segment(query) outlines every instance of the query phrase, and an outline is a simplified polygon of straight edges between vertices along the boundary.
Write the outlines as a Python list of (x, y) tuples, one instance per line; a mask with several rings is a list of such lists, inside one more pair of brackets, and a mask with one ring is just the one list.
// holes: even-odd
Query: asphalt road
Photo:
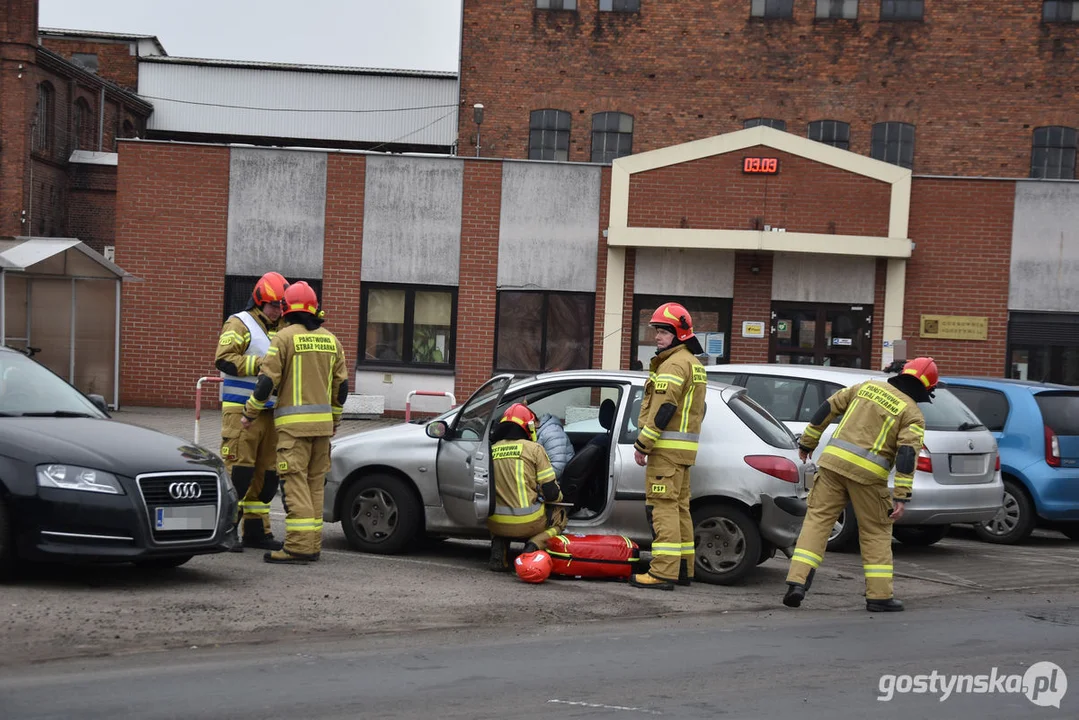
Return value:
[(420, 631), (336, 643), (287, 641), (261, 647), (178, 651), (63, 662), (40, 667), (6, 668), (0, 678), (0, 707), (6, 720), (137, 718), (141, 719), (258, 717), (262, 720), (362, 718), (605, 718), (617, 717), (726, 718), (948, 717), (953, 718), (1076, 717), (1079, 690), (1066, 691), (1066, 676), (1046, 674), (1038, 693), (1004, 692), (1017, 686), (1003, 682), (990, 694), (895, 693), (885, 702), (881, 675), (955, 674), (1021, 676), (1036, 662), (1052, 662), (1079, 679), (1079, 605), (1074, 594), (1025, 593), (989, 600), (971, 595), (900, 614), (879, 615), (856, 611), (792, 610), (773, 615), (745, 612), (657, 620), (611, 621), (584, 626), (559, 625)]

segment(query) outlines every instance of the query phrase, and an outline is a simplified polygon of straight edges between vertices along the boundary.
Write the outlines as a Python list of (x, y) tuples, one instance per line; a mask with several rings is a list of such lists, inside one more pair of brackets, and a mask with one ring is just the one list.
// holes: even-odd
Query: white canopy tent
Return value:
[(31, 347), (41, 348), (34, 358), (86, 394), (95, 393), (111, 399), (113, 407), (118, 406), (119, 393), (120, 324), (121, 282), (137, 279), (76, 238), (14, 237), (0, 239), (0, 344), (20, 349)]

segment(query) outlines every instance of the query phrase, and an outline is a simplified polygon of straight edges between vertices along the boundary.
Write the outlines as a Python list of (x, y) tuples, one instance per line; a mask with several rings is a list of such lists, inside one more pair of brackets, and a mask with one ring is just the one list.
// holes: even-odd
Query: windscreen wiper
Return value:
[(961, 424), (957, 429), (957, 431), (965, 431), (972, 430), (980, 428), (987, 428), (984, 424), (977, 422), (969, 422), (969, 421)]
[(19, 413), (23, 417), (48, 417), (81, 418), (96, 418), (97, 416), (84, 412), (66, 411), (39, 412), (35, 412)]

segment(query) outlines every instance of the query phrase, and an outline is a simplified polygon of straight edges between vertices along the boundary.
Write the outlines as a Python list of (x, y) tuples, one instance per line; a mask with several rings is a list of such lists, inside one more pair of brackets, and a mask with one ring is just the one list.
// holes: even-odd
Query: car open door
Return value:
[(492, 510), (493, 494), (490, 481), (489, 446), (490, 428), (502, 397), (514, 377), (511, 373), (493, 377), (472, 395), (457, 414), (454, 424), (440, 442), (436, 464), (439, 492), (447, 515), (456, 522), (466, 526), (482, 525)]

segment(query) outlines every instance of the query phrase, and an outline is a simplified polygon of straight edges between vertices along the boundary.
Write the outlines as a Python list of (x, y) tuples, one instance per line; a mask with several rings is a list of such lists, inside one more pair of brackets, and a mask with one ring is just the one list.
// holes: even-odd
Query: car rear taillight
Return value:
[(931, 453), (923, 446), (923, 447), (918, 456), (916, 464), (916, 470), (921, 472), (932, 473), (933, 469)]
[(743, 457), (746, 463), (755, 469), (787, 482), (798, 483), (800, 479), (798, 469), (794, 462), (784, 457), (761, 455), (751, 455)]
[(1001, 462), (1000, 458), (999, 453), (996, 455), (995, 464), (995, 470), (1000, 472), (1001, 468)]
[(1053, 467), (1061, 467), (1061, 458), (1058, 438), (1054, 431), (1048, 425), (1044, 426), (1045, 448), (1045, 459), (1047, 464)]

